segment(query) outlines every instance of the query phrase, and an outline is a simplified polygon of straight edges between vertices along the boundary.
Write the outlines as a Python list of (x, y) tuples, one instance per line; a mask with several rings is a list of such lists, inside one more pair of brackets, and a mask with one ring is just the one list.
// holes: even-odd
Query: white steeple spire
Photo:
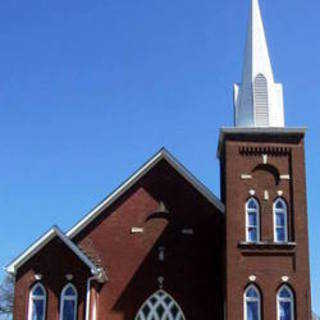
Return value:
[(252, 0), (249, 20), (242, 79), (242, 84), (234, 84), (235, 127), (284, 127), (284, 115), (282, 85), (274, 82), (273, 74), (260, 10), (258, 0)]

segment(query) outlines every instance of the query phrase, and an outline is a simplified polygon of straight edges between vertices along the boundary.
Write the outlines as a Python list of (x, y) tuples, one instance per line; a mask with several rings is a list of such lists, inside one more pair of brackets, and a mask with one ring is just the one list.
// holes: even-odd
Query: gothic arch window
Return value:
[(247, 320), (261, 320), (261, 297), (260, 292), (256, 286), (254, 285), (249, 285), (245, 291), (244, 296), (244, 319)]
[(268, 96), (268, 85), (266, 77), (262, 74), (258, 74), (255, 79), (254, 82), (254, 92), (253, 96), (254, 98), (254, 103), (255, 125), (258, 126), (268, 126), (269, 124), (269, 117)]
[(178, 304), (168, 293), (163, 290), (159, 290), (146, 300), (138, 312), (135, 320), (185, 320), (184, 314)]
[(281, 198), (277, 198), (279, 199), (276, 199), (273, 205), (273, 209), (274, 231), (274, 241), (279, 243), (288, 241), (288, 237), (287, 218), (288, 220), (287, 213), (287, 205), (285, 201)]
[(76, 320), (77, 318), (77, 299), (78, 297), (76, 288), (70, 283), (63, 288), (63, 289), (61, 293), (60, 310), (60, 320)]
[(260, 239), (260, 207), (258, 202), (255, 198), (251, 198), (247, 201), (245, 211), (246, 209), (246, 241), (254, 243), (259, 241)]
[(280, 289), (277, 294), (277, 320), (294, 320), (294, 296), (292, 291), (287, 285), (283, 285)]
[(44, 287), (41, 283), (36, 283), (32, 288), (30, 291), (29, 298), (29, 305), (28, 320), (43, 320), (45, 319), (46, 311), (46, 291)]

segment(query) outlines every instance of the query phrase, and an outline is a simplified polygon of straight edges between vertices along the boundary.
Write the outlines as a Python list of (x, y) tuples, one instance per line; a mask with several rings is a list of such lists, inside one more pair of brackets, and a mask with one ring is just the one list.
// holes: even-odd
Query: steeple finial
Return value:
[(258, 0), (252, 0), (249, 20), (242, 79), (242, 84), (234, 84), (235, 127), (284, 127), (283, 93), (281, 84), (274, 83), (274, 79), (261, 14)]

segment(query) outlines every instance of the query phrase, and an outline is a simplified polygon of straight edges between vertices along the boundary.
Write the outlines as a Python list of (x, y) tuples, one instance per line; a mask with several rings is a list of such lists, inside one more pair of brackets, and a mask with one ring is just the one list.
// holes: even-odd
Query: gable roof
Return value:
[(158, 163), (163, 159), (167, 161), (170, 165), (213, 205), (218, 208), (221, 213), (224, 213), (225, 207), (223, 203), (201, 182), (192, 174), (175, 158), (164, 148), (163, 148), (156, 154), (139, 169), (121, 185), (114, 191), (110, 195), (91, 211), (73, 227), (65, 234), (69, 237), (73, 238), (101, 213), (104, 210), (108, 207), (122, 195), (131, 187), (141, 178), (146, 174)]
[(48, 243), (57, 236), (70, 250), (72, 250), (79, 259), (88, 266), (92, 273), (92, 274), (97, 275), (99, 274), (101, 270), (73, 243), (57, 226), (54, 226), (48, 231), (19, 256), (8, 265), (5, 269), (8, 273), (12, 274), (16, 274), (16, 273), (20, 266), (21, 266), (31, 258), (37, 253)]

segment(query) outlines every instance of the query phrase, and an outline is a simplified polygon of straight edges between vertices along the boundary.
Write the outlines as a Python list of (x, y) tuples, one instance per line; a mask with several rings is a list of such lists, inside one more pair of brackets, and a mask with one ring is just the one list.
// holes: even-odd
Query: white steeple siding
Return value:
[(274, 78), (267, 45), (264, 29), (258, 0), (252, 0), (250, 15), (249, 19), (242, 79), (242, 84), (234, 84), (235, 127), (284, 127), (284, 117), (283, 96), (282, 85), (274, 82)]

